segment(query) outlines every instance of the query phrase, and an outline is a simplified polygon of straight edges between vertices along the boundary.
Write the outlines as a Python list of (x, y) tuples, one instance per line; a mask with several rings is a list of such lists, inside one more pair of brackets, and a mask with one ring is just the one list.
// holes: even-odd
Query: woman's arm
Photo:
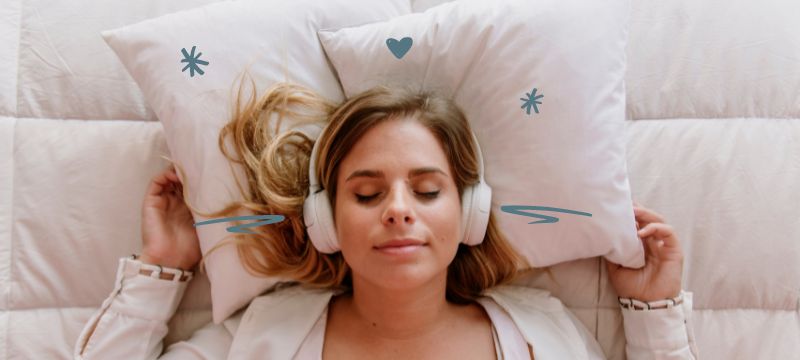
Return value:
[[(624, 330), (626, 338), (626, 354), (629, 359), (698, 359), (698, 353), (695, 342), (691, 319), (692, 303), (692, 293), (683, 291), (679, 297), (667, 301), (668, 307), (655, 309), (655, 307), (665, 306), (663, 303), (649, 303), (650, 310), (647, 303), (638, 303), (629, 299), (621, 299)], [(633, 306), (629, 305), (633, 302)]]
[[(671, 226), (664, 224), (664, 218), (651, 210), (641, 207), (634, 202), (634, 211), (638, 233), (645, 249), (645, 266), (639, 269), (631, 269), (607, 261), (608, 276), (610, 281), (619, 295), (621, 305), (630, 304), (640, 304), (641, 310), (634, 306), (623, 306), (622, 312), (627, 344), (626, 351), (629, 359), (694, 359), (698, 356), (691, 324), (692, 294), (682, 291), (683, 254), (680, 242)], [(658, 308), (664, 304), (670, 304), (664, 308)]]
[[(147, 189), (142, 205), (142, 259), (120, 258), (114, 290), (85, 326), (74, 349), (74, 358), (79, 359), (157, 359), (162, 352), (162, 341), (167, 332), (167, 322), (175, 312), (190, 278), (174, 277), (172, 281), (163, 279), (161, 273), (173, 272), (183, 274), (182, 269), (193, 269), (200, 260), (201, 256), (198, 237), (193, 226), (193, 217), (183, 199), (182, 186), (173, 166), (169, 166), (165, 170), (153, 177)], [(210, 342), (206, 351), (186, 351), (182, 356), (190, 358), (224, 358), (230, 345), (230, 334), (222, 333), (219, 343)], [(169, 269), (151, 276), (140, 274), (141, 267), (156, 269)]]
[[(168, 280), (158, 274), (144, 275), (140, 272), (142, 263), (129, 257), (120, 258), (114, 290), (84, 327), (75, 345), (73, 355), (75, 359), (219, 359), (226, 357), (232, 341), (232, 332), (222, 325), (210, 324), (196, 331), (190, 339), (176, 343), (170, 346), (165, 354), (161, 357), (163, 340), (168, 331), (167, 322), (175, 312), (191, 277), (182, 276), (183, 282), (178, 279)], [(177, 269), (164, 268), (166, 272), (181, 272)]]

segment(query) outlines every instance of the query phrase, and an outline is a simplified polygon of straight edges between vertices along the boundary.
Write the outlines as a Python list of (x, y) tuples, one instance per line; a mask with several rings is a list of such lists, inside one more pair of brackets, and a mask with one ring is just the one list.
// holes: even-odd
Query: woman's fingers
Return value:
[(663, 247), (669, 249), (679, 248), (680, 245), (674, 233), (673, 228), (669, 225), (661, 223), (650, 223), (639, 231), (638, 233), (641, 238), (646, 240), (652, 246), (659, 248)]
[(643, 226), (649, 223), (664, 223), (665, 221), (664, 217), (657, 213), (651, 210), (645, 208), (639, 207), (634, 207), (634, 214), (637, 221), (643, 223)]
[(161, 194), (166, 186), (170, 183), (164, 174), (158, 174), (152, 178), (150, 184), (148, 188), (147, 195), (152, 195), (157, 196)]
[(175, 172), (173, 167), (168, 167), (167, 169), (153, 177), (147, 191), (147, 195), (160, 196), (163, 192), (167, 191), (171, 193), (180, 193), (181, 185), (182, 185)]
[(170, 169), (164, 172), (165, 176), (170, 180), (174, 182), (180, 182), (180, 181), (174, 169)]
[(182, 195), (183, 189), (183, 185), (181, 181), (176, 172), (174, 165), (171, 165), (166, 172), (166, 176), (173, 182), (174, 190), (175, 195), (182, 198), (183, 194)]

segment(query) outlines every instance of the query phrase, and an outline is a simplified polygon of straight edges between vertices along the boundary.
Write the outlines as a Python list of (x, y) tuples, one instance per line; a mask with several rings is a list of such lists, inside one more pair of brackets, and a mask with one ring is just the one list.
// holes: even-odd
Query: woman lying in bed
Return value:
[[(190, 339), (171, 345), (161, 358), (243, 359), (256, 358), (279, 359), (574, 359), (606, 357), (593, 337), (562, 303), (543, 290), (507, 285), (526, 264), (505, 239), (492, 213), (482, 219), (468, 208), (465, 194), (482, 191), (480, 153), (465, 116), (453, 102), (434, 94), (379, 87), (353, 97), (337, 107), (312, 92), (293, 85), (277, 84), (260, 101), (251, 100), (220, 133), (220, 142), (230, 135), (238, 156), (242, 160), (251, 188), (243, 205), (260, 214), (282, 214), (286, 221), (256, 228), (257, 234), (240, 234), (238, 244), (244, 265), (258, 273), (296, 280), (259, 297), (259, 305), (233, 315), (240, 319), (201, 328)], [(690, 330), (684, 322), (690, 308), (682, 305), (681, 281), (683, 253), (676, 235), (658, 214), (634, 204), (638, 233), (647, 249), (646, 266), (631, 270), (608, 262), (609, 279), (622, 299), (628, 358), (636, 359), (693, 359), (697, 356)], [(182, 188), (172, 166), (152, 180), (143, 204), (143, 252), (138, 261), (170, 268), (192, 269), (202, 260), (191, 214), (182, 200)], [(75, 348), (77, 359), (151, 359), (159, 357), (167, 318), (159, 322), (111, 312), (99, 313), (87, 324)], [(327, 124), (316, 143), (302, 131), (286, 131), (272, 135), (281, 124), (268, 124), (273, 111), (292, 118), (295, 124)], [(168, 293), (181, 284), (165, 280), (151, 291)], [(122, 291), (106, 301), (134, 302)], [(208, 217), (222, 217), (236, 213), (235, 205)], [(169, 304), (140, 304), (144, 307), (165, 307)], [(314, 201), (306, 201), (307, 196), (326, 196)], [(278, 325), (275, 319), (292, 319)]]

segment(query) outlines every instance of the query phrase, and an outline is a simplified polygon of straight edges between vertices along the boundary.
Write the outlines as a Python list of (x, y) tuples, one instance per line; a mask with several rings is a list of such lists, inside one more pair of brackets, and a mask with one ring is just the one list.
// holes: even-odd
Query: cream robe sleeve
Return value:
[(75, 345), (73, 353), (74, 359), (222, 359), (226, 358), (232, 342), (232, 335), (238, 325), (239, 318), (231, 318), (220, 324), (210, 323), (196, 331), (189, 339), (172, 344), (162, 355), (163, 339), (168, 331), (167, 322), (175, 312), (182, 298), (188, 282), (165, 280), (139, 274), (139, 270), (129, 258), (125, 257), (120, 259), (113, 291), (83, 328)]
[(684, 302), (680, 305), (666, 309), (648, 310), (640, 310), (622, 309), (624, 329), (626, 340), (626, 350), (627, 358), (633, 360), (648, 360), (699, 359), (695, 341), (691, 318), (692, 306), (692, 293), (684, 291)]

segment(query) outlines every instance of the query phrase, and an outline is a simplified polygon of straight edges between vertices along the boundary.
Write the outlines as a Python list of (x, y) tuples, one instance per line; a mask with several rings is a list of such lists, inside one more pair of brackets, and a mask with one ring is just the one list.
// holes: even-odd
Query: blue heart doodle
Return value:
[(549, 223), (555, 223), (559, 221), (559, 218), (555, 217), (533, 213), (527, 213), (522, 210), (535, 210), (561, 212), (578, 215), (591, 217), (592, 213), (581, 212), (572, 210), (550, 207), (535, 206), (515, 205), (502, 205), (500, 209), (505, 212), (513, 214), (542, 219), (543, 220), (528, 223), (528, 224)]
[(265, 219), (267, 220), (258, 222), (233, 226), (226, 228), (227, 232), (237, 233), (254, 234), (256, 233), (245, 229), (246, 228), (272, 224), (281, 222), (286, 218), (282, 215), (254, 215), (252, 216), (245, 216), (222, 218), (208, 220), (200, 222), (194, 224), (194, 227), (216, 223), (240, 220), (258, 220)]
[(394, 38), (390, 38), (386, 40), (386, 44), (391, 52), (397, 59), (401, 59), (410, 49), (413, 43), (413, 39), (409, 37), (405, 37), (398, 41)]

